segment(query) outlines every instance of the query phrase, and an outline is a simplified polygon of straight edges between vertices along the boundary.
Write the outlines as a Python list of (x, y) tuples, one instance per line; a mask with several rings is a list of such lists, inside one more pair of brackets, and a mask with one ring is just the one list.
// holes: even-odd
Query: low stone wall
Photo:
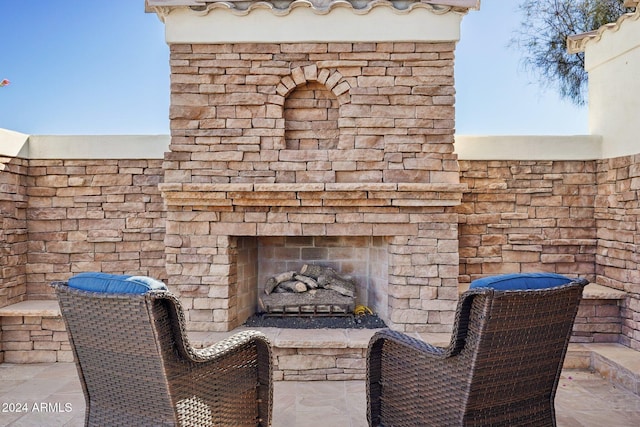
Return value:
[(49, 285), (52, 281), (66, 280), (73, 274), (84, 271), (97, 271), (147, 275), (162, 279), (166, 277), (164, 263), (165, 209), (158, 188), (163, 176), (161, 160), (90, 159), (86, 160), (45, 160), (29, 160), (28, 210), (27, 215), (29, 238), (29, 252), (27, 258), (27, 292), (30, 298), (46, 298), (52, 295)]
[[(467, 283), (479, 276), (519, 271), (544, 270), (580, 276), (626, 293), (619, 303), (621, 317), (619, 342), (640, 350), (640, 275), (638, 265), (638, 196), (640, 186), (640, 154), (611, 159), (593, 160), (484, 160), (460, 158), (461, 181), (469, 187), (455, 215), (459, 217), (460, 283)], [(44, 137), (31, 150), (21, 148), (20, 153), (42, 153), (43, 158), (22, 158), (3, 153), (0, 163), (0, 262), (0, 308), (28, 299), (53, 298), (48, 285), (51, 280), (65, 280), (78, 271), (97, 270), (114, 273), (146, 274), (166, 280), (166, 208), (157, 186), (163, 179), (162, 161), (155, 152), (152, 159), (68, 159), (69, 153), (41, 150), (38, 144), (51, 148)], [(597, 313), (583, 316), (605, 327), (599, 339), (611, 339), (615, 333), (611, 324), (601, 321), (612, 308), (608, 302)], [(168, 145), (167, 138), (158, 138), (158, 146)], [(188, 265), (192, 259), (186, 253), (181, 261)], [(117, 141), (121, 137), (110, 137), (99, 142)], [(551, 153), (553, 157), (566, 158), (566, 154)], [(74, 148), (72, 154), (78, 154), (82, 150)], [(475, 143), (470, 138), (465, 144)]]
[[(366, 354), (369, 341), (377, 329), (319, 329), (313, 330), (303, 329), (258, 328), (268, 337), (272, 344), (274, 381), (289, 381), (364, 380), (366, 376)], [(189, 334), (190, 340), (195, 347), (206, 347), (246, 328), (242, 327), (233, 331), (225, 332), (193, 332)], [(433, 342), (433, 337), (438, 337), (435, 342), (448, 341), (448, 334), (437, 334), (424, 334)]]
[(28, 235), (26, 214), (28, 197), (27, 193), (28, 175), (28, 160), (4, 156), (0, 152), (0, 307), (19, 302), (26, 299), (27, 287), (26, 269), (28, 253)]
[(68, 362), (73, 361), (73, 357), (62, 317), (52, 317), (17, 316), (15, 317), (2, 317), (2, 350), (4, 362), (11, 363), (35, 363)]
[(68, 362), (73, 361), (73, 355), (65, 325), (56, 301), (25, 301), (0, 309), (0, 362), (15, 363), (37, 363)]
[(596, 184), (596, 165), (594, 161), (511, 161), (463, 160), (460, 162), (461, 182), (468, 185), (469, 191), (464, 193), (462, 204), (459, 209), (460, 282), (468, 283), (480, 277), (490, 275), (531, 271), (546, 271), (569, 275), (577, 275), (592, 280), (595, 272), (595, 257), (597, 242), (596, 221), (594, 217), (594, 200), (598, 190)]
[(603, 300), (593, 299), (591, 300), (583, 300), (575, 321), (573, 333), (571, 338), (572, 342), (589, 343), (600, 343), (607, 342), (618, 343), (621, 331), (621, 322), (619, 302), (616, 300)]
[[(261, 328), (269, 337), (273, 344), (274, 380), (363, 380), (366, 374), (366, 352), (369, 340), (376, 330), (370, 329), (323, 329), (319, 330), (295, 329)], [(0, 362), (17, 363), (30, 363), (72, 361), (73, 357), (64, 323), (56, 301), (27, 301), (0, 309)], [(571, 339), (571, 343), (617, 343), (621, 328), (620, 301), (624, 299), (624, 293), (594, 285), (587, 286), (577, 315)], [(192, 331), (188, 336), (195, 347), (202, 347), (216, 343), (239, 330), (209, 333)], [(450, 336), (446, 333), (412, 333), (417, 337), (436, 345), (447, 346)]]
[(596, 281), (603, 285), (625, 292), (627, 296), (622, 302), (621, 307), (622, 324), (619, 342), (636, 350), (640, 350), (640, 260), (638, 256), (640, 249), (640, 154), (625, 156), (597, 161), (598, 192), (594, 202), (594, 216), (596, 223), (598, 241), (595, 264), (596, 268)]
[(620, 341), (620, 337), (622, 321), (621, 314), (621, 308), (627, 296), (625, 292), (620, 291), (592, 283), (586, 286), (584, 291), (582, 300), (575, 320), (571, 342), (578, 343), (616, 343)]
[(363, 348), (274, 348), (274, 380), (279, 381), (328, 381), (364, 380), (366, 376), (366, 346)]

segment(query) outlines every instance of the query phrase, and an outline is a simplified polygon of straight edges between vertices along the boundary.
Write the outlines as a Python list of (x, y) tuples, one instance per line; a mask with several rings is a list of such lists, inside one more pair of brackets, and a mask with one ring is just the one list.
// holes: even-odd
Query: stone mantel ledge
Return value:
[(456, 206), (461, 203), (462, 193), (467, 190), (467, 184), (431, 183), (410, 183), (405, 183), (162, 183), (158, 185), (168, 206), (207, 206), (211, 207), (250, 206), (346, 206), (413, 207)]

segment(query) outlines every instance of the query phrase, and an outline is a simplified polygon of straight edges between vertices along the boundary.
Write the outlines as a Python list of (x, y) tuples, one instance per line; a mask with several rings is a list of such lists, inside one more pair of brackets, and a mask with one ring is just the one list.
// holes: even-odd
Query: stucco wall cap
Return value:
[(602, 38), (603, 34), (609, 31), (618, 31), (625, 21), (634, 21), (640, 19), (640, 11), (637, 7), (640, 1), (633, 0), (625, 2), (625, 6), (630, 7), (636, 7), (636, 11), (621, 15), (614, 23), (609, 23), (602, 26), (596, 30), (570, 36), (567, 39), (567, 49), (568, 53), (572, 54), (584, 52), (588, 44), (599, 41)]

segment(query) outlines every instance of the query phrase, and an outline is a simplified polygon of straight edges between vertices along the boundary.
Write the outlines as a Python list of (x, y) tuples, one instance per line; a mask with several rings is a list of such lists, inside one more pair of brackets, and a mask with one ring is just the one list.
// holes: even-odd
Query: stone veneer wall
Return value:
[[(541, 270), (583, 275), (602, 284), (627, 292), (628, 297), (622, 304), (622, 344), (639, 349), (640, 279), (638, 273), (638, 199), (640, 159), (637, 155), (596, 161), (460, 161), (461, 181), (469, 185), (470, 191), (464, 194), (463, 204), (456, 208), (460, 221), (460, 282), (465, 283), (479, 276), (517, 271)], [(16, 158), (3, 158), (0, 174), (0, 202), (2, 275), (0, 285), (0, 304), (4, 306), (30, 298), (53, 297), (47, 285), (49, 281), (66, 279), (75, 272), (93, 269), (116, 273), (128, 272), (166, 279), (164, 245), (164, 220), (166, 213), (157, 186), (162, 180), (162, 160), (31, 160)], [(584, 306), (584, 318), (608, 318), (616, 309), (611, 306), (597, 308)], [(248, 251), (257, 251), (257, 240), (245, 238), (240, 247), (240, 258), (247, 260)], [(256, 275), (252, 263), (246, 276)], [(249, 263), (241, 263), (239, 268), (245, 268)]]
[(162, 160), (33, 160), (29, 160), (29, 173), (26, 189), (28, 197), (27, 221), (29, 237), (27, 261), (27, 293), (31, 299), (45, 298), (53, 296), (48, 283), (57, 280), (66, 280), (73, 274), (84, 271), (102, 271), (111, 273), (148, 275), (161, 279), (166, 279), (164, 263), (165, 208), (157, 186), (163, 179)]
[(582, 299), (575, 321), (571, 338), (571, 342), (588, 343), (617, 343), (622, 341), (620, 336), (622, 329), (621, 309), (619, 300), (597, 299)]
[[(634, 349), (640, 349), (640, 276), (638, 262), (639, 229), (640, 154), (596, 161), (461, 161), (461, 182), (468, 184), (470, 191), (464, 194), (463, 203), (458, 209), (460, 216), (460, 281), (465, 284), (480, 276), (523, 271), (551, 271), (569, 275), (580, 275), (600, 284), (627, 292), (627, 297), (619, 308), (622, 319), (621, 329), (612, 322), (612, 316), (617, 316), (618, 307), (609, 302), (597, 305), (588, 300), (582, 307), (574, 339), (581, 340), (580, 335), (588, 335), (590, 340), (612, 341), (613, 335), (618, 335), (618, 341)], [(593, 338), (589, 331), (601, 323), (610, 331)], [(588, 318), (590, 326), (584, 326)]]
[(171, 44), (171, 145), (164, 162), (165, 180), (161, 188), (168, 205), (166, 250), (168, 280), (188, 306), (190, 327), (199, 330), (229, 330), (245, 321), (247, 311), (242, 302), (246, 280), (238, 273), (238, 260), (242, 258), (247, 237), (316, 236), (389, 237), (389, 307), (389, 323), (401, 330), (449, 330), (457, 296), (457, 215), (448, 208), (459, 203), (462, 189), (453, 144), (454, 123), (453, 42), (406, 43), (305, 43)]
[(455, 43), (319, 43), (171, 45), (171, 125), (172, 141), (165, 165), (165, 183), (223, 183), (258, 182), (262, 183), (393, 182), (458, 183), (458, 170), (453, 148), (454, 108), (453, 63)]
[(23, 301), (27, 296), (27, 278), (26, 274), (28, 246), (27, 223), (27, 191), (28, 161), (21, 159), (0, 156), (0, 307)]
[(597, 195), (595, 199), (595, 219), (597, 231), (596, 278), (598, 283), (627, 292), (627, 297), (621, 307), (622, 324), (621, 343), (640, 351), (640, 196), (640, 154), (626, 156), (597, 161)]
[(64, 321), (60, 316), (1, 316), (0, 321), (0, 363), (39, 363), (72, 362), (74, 359)]
[(463, 195), (463, 203), (458, 209), (460, 221), (460, 279), (463, 284), (483, 276), (508, 273), (532, 271), (547, 271), (570, 275), (578, 275), (593, 280), (595, 272), (596, 234), (596, 221), (594, 217), (594, 202), (598, 189), (596, 185), (596, 163), (592, 161), (460, 161), (461, 182), (468, 185), (469, 191)]

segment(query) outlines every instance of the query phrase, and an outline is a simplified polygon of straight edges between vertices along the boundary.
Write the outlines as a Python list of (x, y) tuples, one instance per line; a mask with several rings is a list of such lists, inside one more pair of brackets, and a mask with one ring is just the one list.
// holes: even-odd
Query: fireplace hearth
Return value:
[(266, 316), (262, 313), (256, 313), (246, 320), (242, 326), (249, 328), (268, 328), (291, 329), (341, 329), (345, 330), (360, 329), (376, 329), (387, 328), (386, 324), (378, 315), (366, 313), (361, 315), (337, 316)]

